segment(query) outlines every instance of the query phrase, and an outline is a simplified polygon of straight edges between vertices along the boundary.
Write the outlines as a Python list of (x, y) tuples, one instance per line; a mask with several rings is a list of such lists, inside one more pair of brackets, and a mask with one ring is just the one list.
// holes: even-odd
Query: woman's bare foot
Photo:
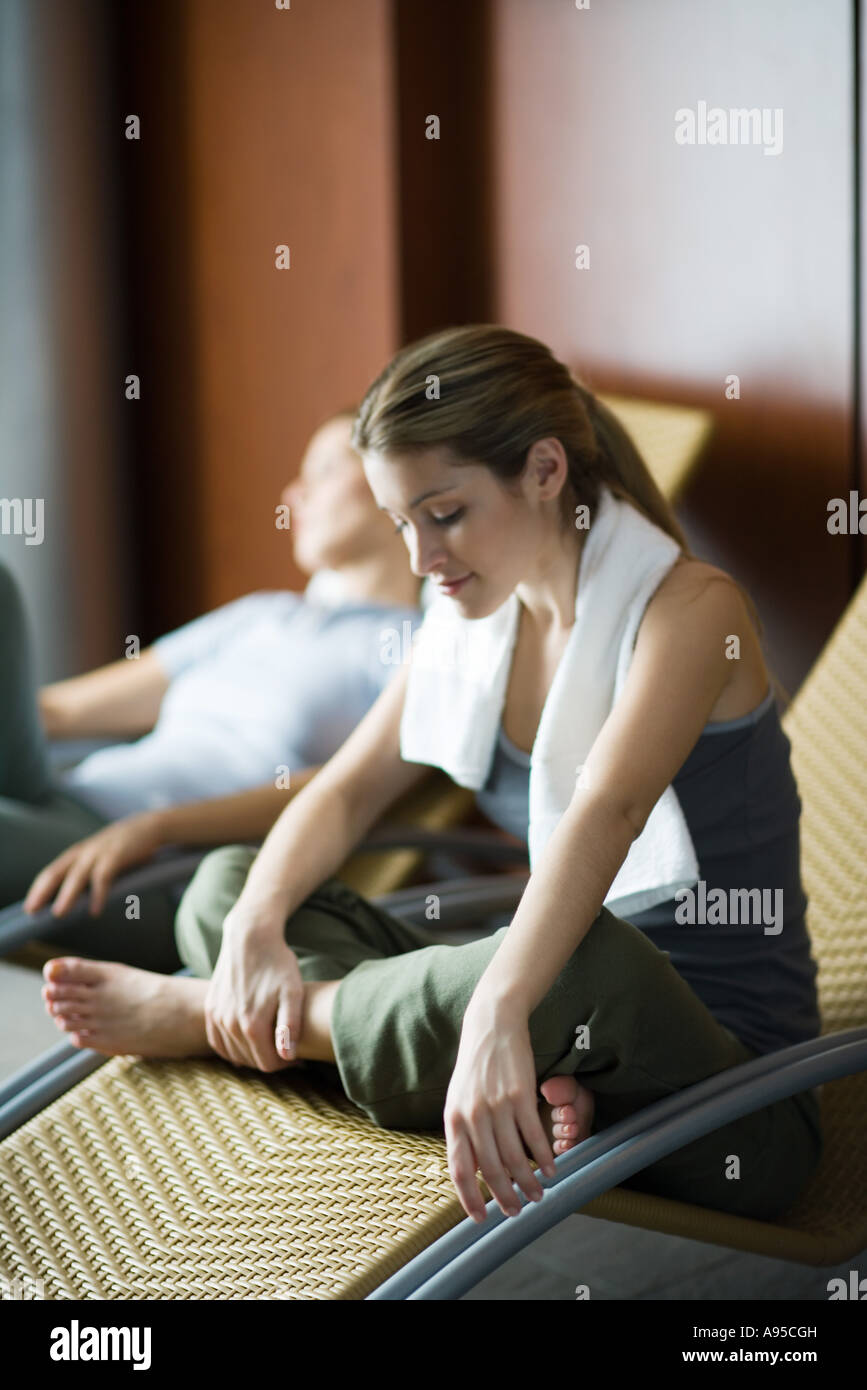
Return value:
[(579, 1083), (574, 1076), (561, 1075), (550, 1078), (541, 1084), (540, 1089), (545, 1100), (540, 1106), (540, 1114), (547, 1133), (551, 1140), (555, 1157), (588, 1138), (591, 1134), (595, 1103), (594, 1093)]
[(44, 983), (42, 994), (47, 1012), (76, 1047), (93, 1049), (106, 1054), (173, 1058), (212, 1055), (205, 1030), (204, 1001), (209, 982), (202, 979), (161, 975), (117, 963), (88, 960), (75, 957), (62, 957), (49, 960), (43, 968)]

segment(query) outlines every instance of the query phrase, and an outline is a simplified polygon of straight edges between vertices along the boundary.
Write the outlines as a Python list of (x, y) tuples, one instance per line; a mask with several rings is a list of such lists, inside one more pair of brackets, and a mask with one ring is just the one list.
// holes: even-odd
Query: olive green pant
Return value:
[[(375, 1123), (386, 1128), (443, 1129), (443, 1111), (467, 1004), (508, 927), (464, 945), (431, 944), (424, 930), (399, 921), (335, 878), (329, 878), (290, 915), (284, 932), (305, 981), (341, 979), (334, 1001), (331, 1029), (336, 1065), (320, 1064)], [(594, 1132), (670, 1094), (756, 1055), (714, 1018), (660, 950), (638, 928), (603, 909), (528, 1022), (538, 1081), (562, 1074), (574, 1075), (595, 1094)], [(737, 1120), (644, 1169), (624, 1186), (743, 1215), (770, 1219), (789, 1207), (820, 1160), (822, 1145), (818, 1100), (806, 1091)], [(181, 902), (175, 925), (177, 950), (195, 976), (210, 977), (219, 954), (223, 921), (240, 893), (256, 851), (233, 845), (205, 857)]]

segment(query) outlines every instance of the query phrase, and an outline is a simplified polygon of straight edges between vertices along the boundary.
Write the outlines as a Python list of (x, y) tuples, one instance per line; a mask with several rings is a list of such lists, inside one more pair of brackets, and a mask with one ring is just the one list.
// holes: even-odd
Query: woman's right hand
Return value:
[(301, 1035), (304, 988), (297, 959), (284, 940), (282, 915), (278, 921), (246, 910), (240, 898), (225, 919), (221, 948), (205, 1000), (206, 1033), (211, 1046), (219, 1055), (236, 1065), (271, 1072), (293, 1064), (294, 1053)]

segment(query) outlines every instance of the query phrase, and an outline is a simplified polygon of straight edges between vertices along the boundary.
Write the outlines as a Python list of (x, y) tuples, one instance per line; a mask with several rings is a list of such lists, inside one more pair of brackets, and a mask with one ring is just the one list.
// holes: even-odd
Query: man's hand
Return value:
[(32, 913), (46, 905), (56, 893), (51, 909), (54, 916), (63, 916), (90, 883), (90, 914), (96, 916), (102, 911), (112, 882), (123, 870), (148, 861), (161, 845), (158, 814), (147, 812), (127, 817), (110, 825), (70, 847), (45, 867), (33, 881), (23, 904), (25, 912)]

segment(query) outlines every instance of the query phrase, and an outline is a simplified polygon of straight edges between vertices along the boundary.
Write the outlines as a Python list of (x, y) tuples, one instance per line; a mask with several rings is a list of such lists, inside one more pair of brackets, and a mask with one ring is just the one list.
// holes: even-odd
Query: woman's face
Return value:
[(364, 469), (374, 498), (403, 534), (415, 575), (433, 578), (439, 592), (452, 598), (465, 618), (481, 618), (495, 611), (521, 583), (537, 581), (545, 573), (553, 532), (558, 527), (560, 491), (566, 476), (566, 459), (558, 440), (534, 444), (522, 474), (506, 486), (484, 464), (458, 462), (449, 449), (439, 447), (408, 455), (364, 452)]
[(304, 455), (298, 477), (284, 489), (280, 500), (290, 508), (290, 529), (296, 563), (310, 575), (320, 568), (334, 568), (365, 558), (375, 546), (387, 544), (390, 538), (388, 524), (378, 510), (366, 480), (360, 457), (350, 445), (352, 421), (346, 417), (328, 422), (315, 432)]

